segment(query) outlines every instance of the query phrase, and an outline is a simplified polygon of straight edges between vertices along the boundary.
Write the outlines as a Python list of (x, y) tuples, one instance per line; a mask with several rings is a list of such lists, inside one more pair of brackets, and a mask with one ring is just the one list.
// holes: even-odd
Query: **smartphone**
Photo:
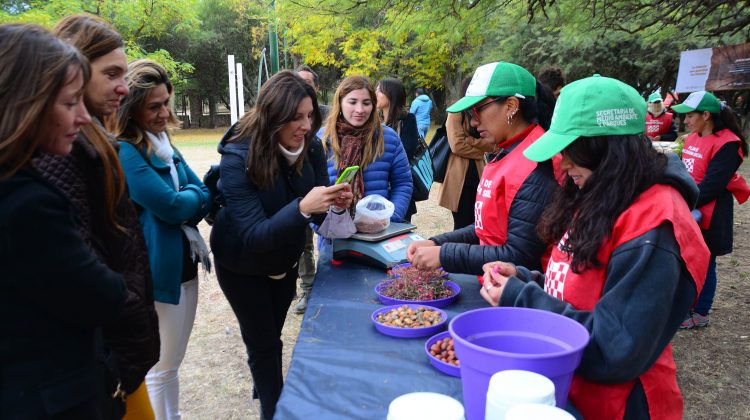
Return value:
[(346, 168), (337, 179), (335, 184), (347, 183), (351, 183), (360, 167), (355, 165), (356, 166), (351, 166)]

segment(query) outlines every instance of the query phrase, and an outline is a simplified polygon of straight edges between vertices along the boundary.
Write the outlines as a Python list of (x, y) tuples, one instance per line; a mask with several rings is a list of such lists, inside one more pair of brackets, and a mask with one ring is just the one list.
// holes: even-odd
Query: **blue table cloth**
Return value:
[[(423, 347), (429, 337), (407, 339), (390, 337), (377, 332), (370, 319), (372, 312), (383, 306), (374, 291), (375, 286), (387, 277), (384, 271), (350, 262), (334, 267), (330, 262), (330, 257), (322, 256), (319, 262), (315, 283), (300, 330), (281, 397), (277, 405), (275, 419), (385, 419), (390, 402), (400, 395), (411, 392), (429, 391), (445, 394), (462, 401), (461, 379), (443, 374), (432, 367)], [(476, 276), (451, 275), (451, 280), (459, 284), (462, 290), (457, 301), (444, 309), (450, 320), (459, 313), (487, 305), (480, 295)]]

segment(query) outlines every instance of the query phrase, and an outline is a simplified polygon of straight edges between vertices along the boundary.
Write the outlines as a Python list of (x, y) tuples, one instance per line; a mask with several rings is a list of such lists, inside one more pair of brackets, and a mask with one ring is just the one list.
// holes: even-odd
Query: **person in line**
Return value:
[(646, 135), (653, 141), (675, 141), (677, 138), (677, 131), (672, 113), (666, 111), (660, 92), (653, 92), (648, 98), (647, 103), (648, 111), (646, 117)]
[[(0, 330), (2, 373), (0, 377), (1, 417), (11, 419), (120, 419), (125, 408), (120, 399), (111, 397), (117, 390), (117, 378), (106, 364), (106, 350), (102, 342), (101, 326), (117, 319), (126, 303), (127, 291), (123, 275), (108, 267), (106, 262), (88, 244), (77, 226), (75, 209), (69, 197), (37, 172), (30, 160), (39, 153), (68, 155), (82, 128), (92, 122), (83, 100), (84, 86), (90, 75), (87, 60), (74, 48), (37, 25), (0, 24), (0, 263), (4, 269), (0, 281), (0, 314), (3, 320)], [(110, 217), (105, 223), (116, 223)]]
[(425, 89), (421, 87), (418, 87), (415, 92), (416, 97), (412, 102), (410, 106), (409, 113), (414, 114), (417, 120), (417, 122), (419, 133), (425, 139), (430, 127), (431, 120), (430, 113), (433, 105), (432, 101), (426, 93)]
[(81, 134), (74, 143), (72, 152), (65, 156), (41, 153), (32, 161), (37, 171), (66, 194), (75, 209), (77, 227), (94, 251), (104, 259), (110, 268), (124, 275), (128, 289), (126, 307), (116, 321), (103, 326), (104, 343), (111, 350), (118, 369), (122, 392), (128, 394), (126, 401), (127, 418), (151, 420), (153, 415), (144, 381), (145, 375), (159, 359), (159, 325), (154, 305), (152, 280), (146, 246), (136, 210), (128, 195), (114, 137), (104, 129), (102, 121), (116, 112), (121, 98), (129, 93), (125, 79), (127, 64), (122, 37), (105, 20), (93, 15), (79, 14), (63, 18), (53, 30), (54, 34), (77, 47), (90, 62), (91, 78), (86, 84), (83, 99), (94, 123), (82, 127)]
[[(301, 65), (296, 69), (296, 73), (304, 80), (313, 87), (317, 95), (320, 90), (320, 86), (318, 74), (312, 70), (309, 66)], [(330, 106), (323, 104), (319, 104), (319, 108), (322, 116), (322, 120), (328, 119), (327, 118), (330, 110)]]
[(218, 149), (221, 155), (220, 186), (226, 204), (217, 213), (211, 236), (218, 281), (239, 322), (255, 389), (260, 400), (261, 418), (272, 419), (283, 385), (281, 335), (286, 315), (294, 296), (298, 274), (298, 262), (305, 245), (305, 230), (309, 223), (321, 224), (330, 206), (348, 207), (353, 199), (348, 183), (328, 187), (324, 150), (314, 135), (322, 122), (314, 89), (292, 71), (281, 71), (270, 78), (261, 88), (256, 104), (222, 139)]
[(722, 103), (710, 92), (700, 91), (691, 94), (683, 103), (672, 107), (674, 111), (685, 114), (685, 123), (690, 132), (683, 146), (682, 159), (688, 171), (698, 185), (699, 194), (696, 206), (700, 212), (701, 216), (699, 223), (702, 235), (711, 253), (705, 284), (695, 306), (687, 315), (681, 325), (682, 329), (709, 326), (709, 313), (713, 304), (717, 283), (716, 257), (731, 253), (733, 246), (733, 193), (740, 203), (744, 203), (750, 195), (750, 190), (744, 180), (737, 172), (748, 152), (747, 141), (730, 107)]
[[(449, 209), (452, 214), (454, 231), (474, 224), (474, 204), (476, 200), (476, 193), (481, 175), (486, 165), (485, 153), (493, 152), (495, 145), (488, 142), (482, 142), (479, 134), (474, 128), (469, 126), (469, 120), (464, 113), (449, 113), (445, 123), (447, 139), (451, 150), (447, 165), (444, 181), (441, 186), (438, 201), (440, 206)], [(461, 84), (460, 97), (465, 96), (472, 77), (465, 77)]]
[(546, 209), (537, 228), (544, 240), (555, 244), (545, 274), (505, 262), (493, 262), (484, 266), (484, 285), (479, 293), (492, 305), (534, 308), (551, 311), (576, 320), (590, 331), (591, 337), (571, 384), (569, 398), (575, 410), (586, 419), (683, 419), (683, 400), (678, 387), (670, 342), (686, 312), (700, 291), (708, 265), (709, 253), (689, 210), (698, 196), (698, 189), (675, 154), (659, 154), (645, 135), (645, 111), (642, 98), (635, 89), (615, 79), (595, 75), (569, 84), (562, 90), (550, 130), (527, 149), (524, 155), (533, 161), (545, 161), (562, 152), (561, 167), (567, 174), (562, 187)]
[[(384, 125), (393, 129), (398, 135), (400, 139), (408, 160), (411, 162), (417, 151), (418, 143), (420, 135), (417, 126), (416, 116), (406, 110), (406, 94), (405, 89), (400, 80), (392, 78), (387, 78), (378, 82), (376, 89), (376, 107), (379, 112)], [(405, 221), (410, 222), (412, 217), (417, 211), (416, 204), (412, 195), (405, 217)]]
[(195, 225), (208, 213), (211, 201), (208, 189), (190, 168), (184, 158), (172, 144), (169, 132), (178, 123), (171, 106), (173, 87), (164, 68), (151, 60), (137, 60), (128, 65), (126, 77), (130, 93), (122, 102), (117, 114), (115, 133), (120, 141), (120, 157), (132, 199), (138, 205), (153, 277), (155, 306), (158, 315), (161, 346), (159, 361), (147, 374), (146, 383), (156, 420), (169, 420), (181, 418), (179, 407), (179, 367), (184, 357), (195, 318), (198, 293), (198, 259), (209, 271), (208, 250)]
[[(316, 270), (314, 255), (314, 232), (311, 226), (308, 226), (306, 232), (306, 238), (304, 250), (299, 262), (299, 275), (301, 279), (300, 286), (302, 292), (299, 297), (299, 301), (294, 305), (293, 310), (295, 314), (304, 314), (308, 304), (310, 294), (314, 283)], [(319, 91), (319, 82), (318, 75), (308, 66), (302, 65), (296, 69), (296, 74), (312, 87), (317, 95)], [(326, 105), (319, 104), (319, 108), (323, 119), (327, 117), (330, 108)]]
[(561, 68), (555, 67), (548, 67), (540, 72), (538, 77), (538, 81), (547, 87), (551, 92), (555, 98), (559, 97), (561, 89), (565, 86), (565, 77), (563, 72)]
[[(345, 168), (355, 165), (361, 167), (350, 184), (354, 197), (350, 207), (353, 210), (360, 199), (368, 195), (377, 194), (393, 202), (395, 209), (390, 221), (403, 222), (405, 218), (412, 192), (412, 177), (407, 156), (397, 133), (389, 127), (381, 125), (380, 120), (375, 110), (377, 100), (374, 88), (365, 76), (350, 76), (343, 80), (335, 92), (333, 105), (325, 127), (319, 130), (318, 136), (323, 140), (323, 146), (327, 154), (329, 183), (334, 184), (337, 178)], [(322, 241), (324, 248), (329, 241)]]
[(419, 268), (432, 269), (442, 266), (448, 272), (481, 275), (484, 263), (499, 260), (508, 261), (540, 269), (548, 244), (537, 235), (535, 228), (543, 210), (557, 186), (552, 162), (533, 163), (522, 155), (523, 151), (544, 133), (550, 122), (554, 100), (543, 85), (539, 84), (527, 70), (515, 64), (504, 62), (496, 62), (480, 66), (476, 71), (464, 97), (449, 108), (448, 113), (464, 112), (471, 125), (480, 135), (480, 147), (494, 146), (497, 151), (493, 160), (484, 168), (476, 194), (475, 221), (473, 225), (425, 240), (412, 242), (407, 251), (407, 259)]

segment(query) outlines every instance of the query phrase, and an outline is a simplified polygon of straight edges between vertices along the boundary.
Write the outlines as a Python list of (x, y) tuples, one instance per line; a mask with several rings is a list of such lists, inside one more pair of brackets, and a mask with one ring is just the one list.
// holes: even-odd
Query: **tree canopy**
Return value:
[(31, 22), (50, 27), (66, 14), (88, 12), (108, 18), (124, 37), (129, 58), (150, 57), (167, 67), (180, 93), (215, 110), (216, 103), (228, 102), (226, 64), (226, 54), (234, 54), (244, 65), (246, 102), (254, 103), (260, 55), (267, 42), (270, 23), (277, 29), (282, 56), (281, 65), (293, 68), (302, 63), (312, 66), (320, 74), (324, 101), (343, 76), (361, 73), (376, 80), (385, 77), (401, 77), (410, 92), (419, 85), (428, 89), (440, 108), (456, 97), (459, 81), (483, 63), (501, 60), (518, 63), (536, 74), (546, 66), (561, 67), (570, 81), (596, 73), (617, 77), (644, 93), (675, 85), (680, 51), (746, 42), (750, 39), (750, 9), (747, 1), (711, 0), (675, 0), (667, 2), (650, 2), (635, 0), (433, 0), (159, 0), (0, 0), (0, 22)]

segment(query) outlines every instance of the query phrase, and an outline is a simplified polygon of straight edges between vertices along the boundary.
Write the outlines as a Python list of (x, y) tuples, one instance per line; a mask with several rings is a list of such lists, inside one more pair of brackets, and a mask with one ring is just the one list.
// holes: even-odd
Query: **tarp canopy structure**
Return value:
[[(373, 288), (387, 276), (384, 271), (348, 262), (341, 266), (331, 266), (330, 257), (321, 256), (313, 291), (301, 327), (275, 417), (281, 419), (385, 419), (391, 401), (402, 394), (421, 391), (442, 393), (463, 402), (461, 379), (440, 373), (430, 365), (424, 346), (429, 337), (405, 339), (386, 336), (376, 331), (370, 319), (372, 312), (384, 306), (378, 300)], [(462, 312), (488, 305), (480, 296), (477, 276), (451, 275), (451, 280), (459, 284), (462, 290), (457, 301), (444, 309), (451, 319)]]

